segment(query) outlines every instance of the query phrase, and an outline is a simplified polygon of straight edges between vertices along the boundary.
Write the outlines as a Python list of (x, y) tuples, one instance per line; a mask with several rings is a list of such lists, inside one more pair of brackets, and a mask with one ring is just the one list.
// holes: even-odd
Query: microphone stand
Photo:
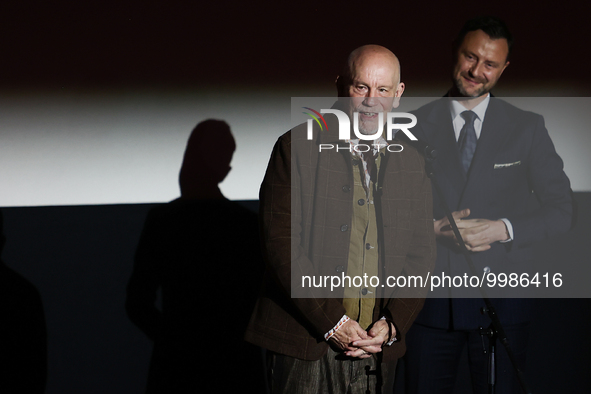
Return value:
[[(485, 306), (482, 311), (488, 315), (491, 320), (491, 324), (488, 329), (480, 328), (481, 335), (487, 335), (489, 338), (489, 343), (488, 394), (494, 394), (495, 390), (496, 371), (495, 350), (496, 341), (498, 338), (505, 348), (515, 371), (524, 394), (531, 394), (531, 391), (525, 381), (525, 377), (523, 372), (519, 367), (499, 318), (495, 309), (487, 295), (484, 288), (479, 287)], [(441, 206), (443, 209), (454, 233), (459, 243), (461, 251), (464, 256), (473, 275), (477, 276), (475, 268), (469, 252), (466, 247), (450, 210), (445, 200), (443, 192), (437, 182), (433, 163), (437, 154), (436, 150), (426, 145), (420, 145), (418, 151), (424, 155), (425, 159), (425, 170), (427, 175), (431, 180), (434, 188), (441, 202)], [(417, 146), (411, 140), (411, 145)]]

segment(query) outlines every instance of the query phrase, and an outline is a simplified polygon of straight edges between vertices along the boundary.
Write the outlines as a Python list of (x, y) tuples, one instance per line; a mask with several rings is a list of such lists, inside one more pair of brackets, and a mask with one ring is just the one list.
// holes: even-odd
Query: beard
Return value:
[(377, 119), (374, 121), (359, 121), (359, 132), (365, 135), (371, 135), (376, 133), (379, 125)]
[(479, 88), (470, 93), (464, 88), (463, 83), (463, 79), (461, 75), (453, 78), (453, 81), (456, 89), (460, 94), (461, 96), (466, 97), (470, 97), (474, 98), (479, 97), (489, 92), (491, 87), (488, 86), (484, 83), (482, 83), (482, 87)]
[[(384, 124), (380, 125), (380, 114), (382, 114), (382, 120), (386, 119), (386, 115), (381, 107), (380, 110), (374, 109), (370, 109), (363, 106), (356, 107), (353, 111), (358, 113), (358, 129), (361, 134), (368, 135), (372, 135), (376, 133), (380, 128), (383, 131)], [(368, 118), (361, 114), (368, 114), (369, 112), (375, 115)], [(354, 117), (351, 117), (351, 118), (354, 123)]]

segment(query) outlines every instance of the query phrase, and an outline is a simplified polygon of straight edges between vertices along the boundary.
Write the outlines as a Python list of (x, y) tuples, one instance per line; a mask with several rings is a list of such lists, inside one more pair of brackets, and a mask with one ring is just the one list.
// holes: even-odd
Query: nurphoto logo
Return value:
[[(362, 133), (359, 129), (359, 112), (353, 112), (353, 131), (355, 135), (359, 140), (374, 141), (383, 136), (384, 124), (386, 124), (386, 140), (390, 142), (397, 131), (402, 131), (411, 141), (418, 141), (409, 129), (413, 127), (417, 124), (417, 120), (416, 116), (410, 113), (402, 112), (388, 112), (386, 116), (386, 122), (384, 122), (384, 112), (378, 112), (377, 130), (372, 134), (368, 134)], [(328, 126), (322, 114), (332, 114), (337, 117), (339, 130), (338, 131), (339, 139), (345, 141), (351, 141), (351, 123), (348, 115), (343, 111), (336, 109), (321, 109), (319, 112), (309, 107), (301, 107), (311, 112), (302, 112), (312, 118), (307, 120), (307, 140), (313, 140), (313, 120), (317, 123), (321, 131), (328, 130)], [(370, 150), (370, 145), (362, 144), (358, 144), (350, 148), (360, 152), (366, 152)], [(389, 144), (386, 149), (390, 152), (401, 152), (404, 148), (398, 144)], [(320, 144), (319, 150), (335, 148), (333, 144)], [(410, 123), (395, 123), (395, 119), (401, 118), (409, 119)], [(375, 143), (374, 148), (379, 149), (385, 144)]]

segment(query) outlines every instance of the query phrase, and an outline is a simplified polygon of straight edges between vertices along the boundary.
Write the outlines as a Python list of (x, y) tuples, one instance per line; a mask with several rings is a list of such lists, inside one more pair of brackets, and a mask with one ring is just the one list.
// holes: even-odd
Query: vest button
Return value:
[(368, 250), (372, 247), (371, 246), (370, 243), (366, 243), (365, 247), (367, 251)]
[(363, 295), (366, 295), (368, 292), (367, 288), (363, 288), (361, 291), (362, 296)]
[(364, 199), (360, 199), (357, 201), (358, 205), (363, 206), (365, 204), (365, 200)]

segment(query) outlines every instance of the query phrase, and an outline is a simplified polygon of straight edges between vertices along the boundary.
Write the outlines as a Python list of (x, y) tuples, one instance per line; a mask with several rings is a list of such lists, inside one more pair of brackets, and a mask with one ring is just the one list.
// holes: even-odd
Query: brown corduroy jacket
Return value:
[[(327, 296), (318, 289), (308, 289), (307, 298), (292, 298), (291, 290), (302, 292), (301, 275), (329, 276), (346, 274), (353, 207), (353, 169), (349, 144), (338, 140), (335, 116), (326, 116), (329, 131), (314, 130), (313, 140), (308, 140), (305, 125), (298, 126), (280, 137), (274, 148), (260, 192), (260, 207), (263, 247), (267, 266), (263, 287), (245, 336), (247, 341), (272, 351), (305, 360), (315, 360), (324, 355), (328, 347), (323, 335), (333, 327), (345, 313), (341, 295)], [(383, 152), (375, 197), (378, 232), (380, 236), (380, 283), (385, 284), (388, 276), (420, 276), (424, 279), (434, 266), (436, 250), (433, 226), (431, 184), (424, 171), (424, 160), (413, 148), (405, 145), (402, 152)], [(392, 287), (385, 285), (374, 308), (374, 322), (382, 316), (391, 316), (396, 328), (398, 341), (384, 349), (384, 361), (400, 358), (405, 352), (404, 337), (423, 305), (426, 289), (414, 287)], [(340, 145), (343, 149), (325, 149), (319, 152), (319, 144)]]

